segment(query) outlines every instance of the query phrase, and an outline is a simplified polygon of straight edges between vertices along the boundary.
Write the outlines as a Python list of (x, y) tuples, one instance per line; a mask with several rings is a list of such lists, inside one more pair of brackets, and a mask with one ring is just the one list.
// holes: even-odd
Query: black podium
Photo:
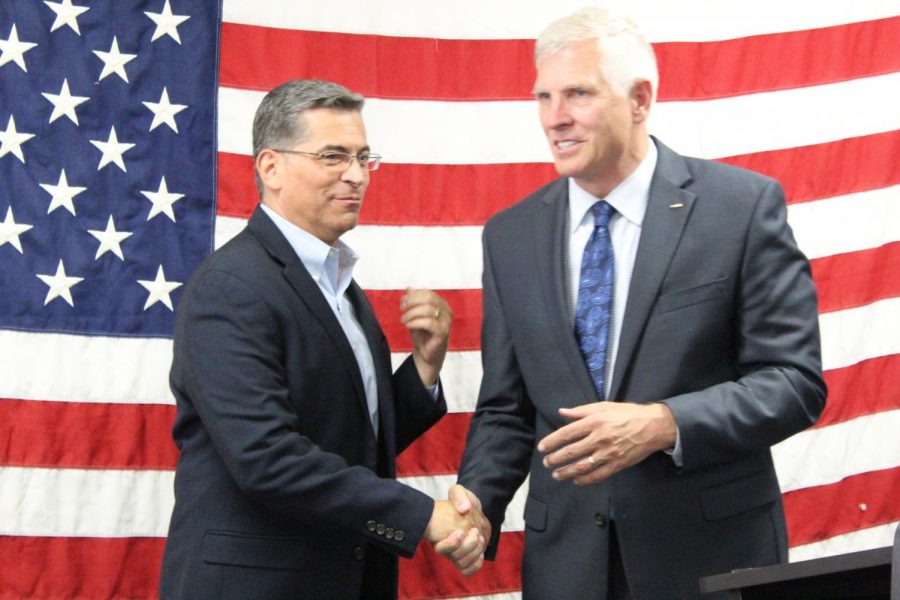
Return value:
[(900, 600), (900, 528), (897, 529), (894, 546), (792, 563), (757, 568), (736, 570), (730, 573), (705, 577), (700, 580), (700, 588), (703, 593), (726, 591), (733, 600)]

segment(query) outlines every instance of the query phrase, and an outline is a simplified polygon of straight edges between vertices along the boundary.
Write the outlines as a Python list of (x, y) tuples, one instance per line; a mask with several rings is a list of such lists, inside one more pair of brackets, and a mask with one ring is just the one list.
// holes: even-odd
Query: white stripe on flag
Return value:
[(900, 431), (900, 410), (893, 410), (860, 417), (841, 423), (804, 431), (772, 447), (780, 486), (783, 492), (836, 483), (846, 478), (857, 474), (894, 468), (900, 466), (900, 436), (896, 432)]
[(0, 330), (0, 398), (35, 400), (63, 400), (77, 402), (101, 402), (147, 404), (174, 404), (174, 398), (169, 391), (168, 373), (172, 358), (172, 343), (170, 339), (87, 336)]
[(900, 185), (826, 199), (789, 205), (789, 221), (799, 245), (809, 259), (879, 247), (892, 242), (900, 241)]
[[(162, 339), (109, 338), (100, 337), (29, 333), (0, 329), (0, 398), (89, 402), (160, 404), (173, 404), (174, 400), (169, 390), (167, 376), (171, 361), (171, 341)], [(849, 366), (868, 359), (900, 353), (900, 319), (894, 318), (900, 311), (900, 299), (887, 299), (862, 307), (826, 313), (819, 317), (825, 369)], [(441, 375), (451, 412), (471, 412), (474, 408), (482, 373), (480, 351), (449, 352)], [(407, 357), (407, 353), (397, 353), (391, 358), (396, 365)]]
[(10, 467), (0, 467), (0, 535), (72, 536), (77, 537), (164, 537), (167, 533), (168, 524), (174, 501), (173, 485), (174, 471), (130, 470), (53, 469)]
[[(481, 351), (457, 351), (455, 352), (448, 352), (440, 375), (442, 387), (448, 407), (448, 412), (453, 413), (473, 412), (476, 404), (482, 374)], [(409, 353), (392, 353), (392, 364), (395, 369), (408, 357)]]
[[(704, 101), (658, 103), (651, 113), (650, 131), (682, 154), (710, 158), (716, 158), (820, 143), (900, 129), (900, 113), (893, 104), (900, 86), (900, 72), (830, 84)], [(372, 98), (367, 101), (364, 112), (369, 143), (391, 163), (422, 164), (483, 164), (549, 162), (551, 158), (548, 146), (539, 125), (536, 105), (533, 101), (457, 102), (390, 100)], [(254, 113), (264, 93), (223, 87), (219, 91), (219, 151), (245, 155), (252, 155), (251, 125)]]
[(899, 521), (874, 527), (859, 530), (829, 538), (822, 541), (793, 547), (789, 551), (789, 562), (795, 562), (859, 551), (893, 546), (895, 532), (900, 523)]
[[(362, 256), (354, 275), (363, 288), (375, 290), (403, 289), (408, 285), (438, 289), (477, 289), (481, 287), (482, 261), (481, 238), (482, 226), (394, 226), (360, 225), (342, 238)], [(896, 201), (900, 185), (832, 198), (790, 205), (788, 217), (799, 246), (810, 259), (880, 247), (885, 244), (900, 241), (900, 204)], [(246, 219), (219, 216), (216, 221), (215, 242), (217, 249), (246, 226)]]
[[(588, 4), (585, 0), (529, 0), (512, 5), (507, 2), (478, 0), (396, 0), (376, 4), (367, 0), (343, 0), (340, 11), (322, 10), (320, 3), (307, 0), (269, 0), (259, 3), (224, 0), (223, 19), (229, 22), (283, 28), (407, 37), (454, 39), (534, 39), (548, 23)], [(868, 0), (864, 2), (822, 2), (818, 0), (792, 0), (788, 6), (783, 0), (760, 0), (750, 3), (697, 0), (645, 0), (637, 4), (629, 0), (613, 0), (603, 4), (628, 14), (638, 23), (652, 41), (705, 41), (830, 26), (894, 16), (896, 12), (896, 0)]]
[(900, 353), (900, 297), (877, 301), (865, 306), (821, 314), (819, 320), (822, 343), (823, 370), (827, 370), (845, 367), (859, 363), (863, 360), (896, 354)]

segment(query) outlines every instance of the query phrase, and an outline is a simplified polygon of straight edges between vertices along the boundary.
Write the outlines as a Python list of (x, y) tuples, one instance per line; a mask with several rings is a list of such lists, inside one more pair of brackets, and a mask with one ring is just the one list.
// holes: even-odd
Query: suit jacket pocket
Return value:
[(204, 563), (262, 568), (299, 570), (308, 566), (309, 558), (319, 563), (328, 559), (329, 550), (321, 543), (314, 549), (310, 547), (308, 541), (298, 538), (277, 537), (218, 531), (210, 531), (205, 534), (202, 552)]
[(728, 482), (701, 491), (700, 498), (703, 513), (706, 519), (712, 521), (726, 518), (760, 507), (772, 504), (776, 501), (780, 493), (776, 483), (774, 486), (772, 474), (766, 471), (761, 471), (738, 480)]
[(548, 507), (546, 503), (530, 495), (527, 498), (524, 511), (524, 519), (527, 527), (536, 531), (544, 531), (546, 528)]
[(703, 302), (714, 299), (722, 295), (725, 291), (728, 278), (726, 275), (715, 280), (693, 287), (668, 293), (659, 297), (657, 303), (657, 311), (661, 313), (668, 312)]

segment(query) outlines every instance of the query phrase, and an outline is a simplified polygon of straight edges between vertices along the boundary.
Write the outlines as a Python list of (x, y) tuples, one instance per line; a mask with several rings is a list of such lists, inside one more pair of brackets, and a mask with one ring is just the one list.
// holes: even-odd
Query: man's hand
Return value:
[(400, 307), (403, 312), (401, 322), (409, 329), (413, 344), (413, 358), (423, 384), (427, 387), (433, 386), (437, 381), (447, 350), (452, 320), (452, 312), (445, 300), (431, 290), (407, 288), (402, 298)]
[(662, 403), (642, 404), (611, 402), (598, 402), (571, 408), (560, 409), (560, 414), (572, 422), (542, 439), (537, 446), (539, 451), (549, 453), (544, 459), (544, 466), (553, 469), (553, 477), (559, 480), (571, 480), (580, 485), (593, 484), (604, 480), (616, 473), (641, 461), (654, 452), (674, 447), (676, 439), (676, 424), (668, 407)]
[[(448, 558), (466, 576), (473, 574), (482, 568), (484, 560), (484, 552), (491, 535), (491, 526), (481, 510), (481, 503), (473, 493), (462, 486), (457, 484), (451, 488), (448, 497), (454, 509), (459, 516), (467, 518), (475, 525), (467, 532), (457, 529), (434, 544), (436, 552)], [(429, 532), (426, 528), (426, 539)]]

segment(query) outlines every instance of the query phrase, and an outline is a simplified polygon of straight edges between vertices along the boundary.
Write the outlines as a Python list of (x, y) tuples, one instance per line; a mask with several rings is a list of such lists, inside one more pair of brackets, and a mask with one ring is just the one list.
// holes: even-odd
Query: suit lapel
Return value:
[(696, 196), (682, 187), (690, 180), (690, 174), (684, 161), (675, 153), (659, 142), (655, 140), (659, 152), (657, 166), (652, 179), (647, 210), (644, 219), (624, 316), (610, 392), (610, 399), (624, 400), (628, 398), (618, 398), (623, 379), (628, 370), (663, 281), (692, 209)]
[(283, 265), (283, 273), (288, 283), (326, 331), (349, 373), (360, 401), (368, 414), (366, 398), (358, 363), (341, 326), (318, 286), (290, 245), (272, 221), (258, 206), (248, 224), (248, 228), (272, 256)]
[(571, 369), (573, 378), (581, 395), (586, 398), (594, 398), (596, 394), (582, 355), (578, 347), (569, 313), (569, 304), (566, 294), (567, 287), (566, 252), (568, 245), (568, 179), (560, 178), (548, 189), (542, 199), (544, 213), (533, 219), (535, 258), (539, 283), (546, 308), (546, 318), (551, 322), (556, 344), (565, 364)]

